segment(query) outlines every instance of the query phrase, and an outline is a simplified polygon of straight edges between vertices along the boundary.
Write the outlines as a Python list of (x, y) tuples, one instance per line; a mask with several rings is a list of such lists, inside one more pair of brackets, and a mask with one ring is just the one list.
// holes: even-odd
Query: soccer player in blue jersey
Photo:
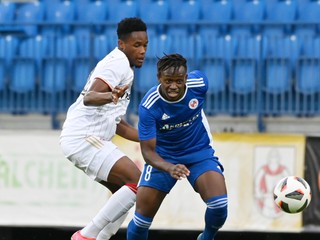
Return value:
[(227, 218), (227, 193), (225, 181), (223, 174), (223, 167), (214, 153), (211, 134), (208, 123), (203, 110), (203, 106), (208, 88), (208, 80), (205, 74), (198, 70), (187, 73), (187, 60), (179, 54), (169, 54), (159, 59), (157, 65), (157, 76), (160, 84), (150, 89), (141, 102), (139, 108), (139, 118), (138, 129), (142, 154), (146, 163), (139, 183), (135, 213), (127, 228), (127, 240), (148, 240), (148, 232), (154, 217), (164, 199), (179, 179), (187, 178), (194, 189), (201, 197), (207, 206), (205, 214), (205, 227), (203, 232), (198, 236), (198, 240), (212, 240)]

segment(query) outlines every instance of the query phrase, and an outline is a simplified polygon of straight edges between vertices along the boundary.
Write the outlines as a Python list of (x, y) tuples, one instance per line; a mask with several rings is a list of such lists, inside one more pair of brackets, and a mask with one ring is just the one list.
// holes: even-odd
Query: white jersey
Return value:
[[(102, 140), (110, 141), (115, 134), (117, 124), (120, 122), (122, 116), (125, 114), (130, 101), (130, 97), (132, 82), (133, 82), (134, 72), (132, 67), (130, 67), (129, 61), (125, 54), (117, 48), (115, 48), (97, 64), (93, 71), (89, 75), (88, 80), (83, 92), (73, 104), (68, 108), (67, 116), (62, 128), (61, 137), (73, 137), (80, 138), (94, 136)], [(84, 93), (89, 89), (95, 78), (99, 78), (106, 82), (112, 89), (116, 86), (129, 85), (129, 87), (124, 95), (117, 104), (111, 103), (96, 107), (97, 106), (84, 106), (83, 101)]]

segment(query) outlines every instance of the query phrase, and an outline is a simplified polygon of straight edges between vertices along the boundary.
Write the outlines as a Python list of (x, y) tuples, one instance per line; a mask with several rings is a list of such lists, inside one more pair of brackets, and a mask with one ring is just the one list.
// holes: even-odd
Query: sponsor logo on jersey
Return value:
[(161, 120), (165, 120), (170, 118), (170, 116), (168, 116), (165, 112), (162, 116)]
[(194, 98), (190, 100), (189, 103), (189, 107), (190, 109), (194, 109), (198, 107), (199, 103), (197, 99)]
[(165, 131), (167, 131), (178, 128), (190, 126), (200, 115), (199, 113), (197, 114), (190, 119), (181, 123), (173, 124), (166, 124), (160, 128), (160, 130)]

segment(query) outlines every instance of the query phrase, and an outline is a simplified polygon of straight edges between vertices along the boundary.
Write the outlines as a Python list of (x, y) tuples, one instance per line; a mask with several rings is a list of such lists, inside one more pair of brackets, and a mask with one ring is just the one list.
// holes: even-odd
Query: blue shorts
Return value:
[[(171, 176), (168, 172), (162, 171), (152, 167), (151, 165), (145, 164), (138, 186), (144, 186), (153, 188), (164, 192), (169, 193), (177, 181), (176, 179), (171, 177)], [(190, 164), (185, 164), (188, 169), (190, 170), (190, 174), (187, 178), (193, 188), (196, 180), (200, 175), (208, 171), (214, 171), (219, 173), (223, 175), (223, 167), (216, 157), (205, 159), (201, 161)]]

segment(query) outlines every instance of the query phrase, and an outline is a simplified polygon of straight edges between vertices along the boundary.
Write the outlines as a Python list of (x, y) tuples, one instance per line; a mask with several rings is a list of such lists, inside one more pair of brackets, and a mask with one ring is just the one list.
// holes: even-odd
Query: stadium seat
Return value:
[(299, 93), (306, 94), (314, 94), (320, 92), (320, 38), (319, 37), (315, 38), (308, 38), (308, 41), (304, 41), (302, 47), (299, 57), (297, 65), (297, 77), (296, 88)]
[(203, 21), (207, 21), (213, 24), (208, 25), (200, 25), (199, 28), (199, 34), (201, 35), (205, 32), (211, 32), (211, 35), (226, 35), (228, 32), (228, 27), (227, 23), (231, 20), (233, 3), (232, 1), (222, 0), (207, 0), (202, 2), (201, 1), (200, 7), (201, 5), (201, 20)]
[(36, 64), (35, 60), (32, 58), (16, 58), (13, 63), (13, 67), (12, 78), (9, 84), (10, 90), (17, 93), (24, 93), (29, 92), (35, 90), (36, 84), (36, 77), (37, 73)]
[(159, 0), (155, 0), (157, 1), (146, 1), (148, 2), (139, 1), (139, 16), (145, 21), (148, 26), (148, 36), (151, 36), (157, 34), (161, 34), (165, 33), (166, 29), (164, 24), (160, 24), (162, 23), (166, 23), (168, 21), (169, 17), (169, 6), (167, 1)]
[[(189, 24), (192, 23), (196, 23), (200, 18), (200, 6), (198, 1), (192, 0), (187, 0), (185, 1), (178, 1), (174, 4), (175, 8), (171, 5), (169, 16), (171, 24), (168, 28), (167, 33), (172, 35), (176, 34), (181, 36), (182, 35), (186, 35), (190, 33), (195, 33), (196, 29), (193, 24)], [(179, 11), (176, 10), (179, 9)]]
[(0, 92), (4, 90), (6, 85), (5, 72), (6, 74), (6, 65), (4, 60), (2, 59), (0, 59)]
[(89, 75), (92, 69), (92, 65), (93, 65), (89, 60), (84, 58), (84, 59), (79, 58), (74, 60), (74, 71), (72, 81), (71, 83), (72, 91), (76, 93), (80, 93), (83, 89), (87, 81)]
[(137, 1), (127, 0), (123, 1), (114, 1), (118, 3), (117, 4), (113, 3), (113, 7), (109, 6), (107, 12), (108, 10), (108, 20), (112, 22), (117, 23), (122, 19), (126, 17), (134, 17), (138, 16), (138, 8)]
[(71, 28), (68, 24), (73, 22), (75, 18), (75, 10), (74, 3), (71, 1), (65, 0), (60, 2), (49, 4), (51, 5), (46, 5), (45, 14), (45, 23), (55, 24), (57, 24), (52, 26), (50, 25), (45, 25), (43, 30), (43, 34), (50, 35), (52, 34), (57, 35), (65, 34), (70, 32)]
[(82, 3), (80, 3), (76, 4), (76, 18), (78, 22), (90, 24), (88, 27), (84, 26), (84, 28), (88, 28), (94, 30), (95, 33), (99, 33), (101, 32), (103, 28), (100, 24), (107, 20), (107, 7), (108, 7), (105, 1), (101, 0), (93, 1), (92, 2), (88, 1), (84, 1), (82, 0)]
[(10, 35), (8, 35), (4, 37), (0, 36), (0, 59), (2, 59), (4, 60), (6, 65), (8, 66), (12, 66), (12, 60), (16, 55), (18, 52), (18, 48), (19, 42), (18, 38)]
[(265, 26), (263, 32), (264, 36), (280, 36), (289, 35), (293, 33), (293, 30), (291, 25), (285, 23), (289, 23), (295, 21), (297, 16), (297, 4), (295, 0), (285, 0), (287, 1), (280, 0), (276, 0), (273, 4), (269, 4), (269, 7), (266, 8), (266, 13), (265, 20), (268, 24), (270, 22), (271, 24)]
[(177, 34), (173, 34), (169, 33), (168, 35), (171, 39), (170, 52), (172, 53), (176, 52), (182, 55), (187, 59), (188, 63), (188, 69), (192, 69), (196, 68), (198, 59), (195, 54), (196, 53), (195, 48), (196, 44), (194, 36), (190, 35), (186, 36), (181, 36)]
[(201, 53), (202, 57), (199, 68), (204, 71), (208, 78), (209, 82), (208, 90), (207, 95), (207, 100), (205, 106), (205, 110), (207, 114), (212, 115), (227, 112), (228, 98), (227, 87), (227, 83), (229, 71), (229, 65), (231, 50), (231, 42), (229, 37), (226, 37), (211, 35), (208, 33), (203, 35), (207, 38), (201, 38), (201, 42), (200, 46), (202, 47)]
[(76, 41), (74, 36), (70, 34), (62, 36), (56, 38), (53, 45), (48, 45), (46, 53), (44, 56), (41, 83), (41, 90), (45, 92), (50, 94), (56, 92), (60, 92), (66, 90), (68, 82), (71, 76), (70, 70), (73, 66), (73, 60), (77, 57)]
[(260, 38), (256, 37), (252, 37), (243, 35), (237, 36), (232, 36), (232, 46), (233, 48), (231, 61), (230, 80), (230, 111), (235, 114), (245, 115), (256, 112), (257, 90), (258, 69), (260, 62)]
[(67, 67), (67, 63), (66, 59), (62, 58), (55, 58), (51, 59), (49, 58), (44, 60), (43, 67), (43, 72), (41, 84), (41, 90), (47, 93), (52, 93), (64, 91), (66, 88), (67, 81), (68, 77), (68, 73), (69, 69)]
[(143, 67), (137, 70), (137, 76), (135, 85), (135, 89), (140, 93), (144, 94), (152, 87), (157, 84), (158, 84), (157, 79), (157, 71), (156, 60), (151, 58), (145, 60)]
[(289, 37), (283, 38), (276, 38), (264, 38), (263, 54), (264, 62), (266, 70), (266, 84), (265, 86), (268, 91), (275, 93), (279, 93), (287, 91), (290, 89), (290, 81), (292, 80), (293, 72), (296, 62), (298, 52), (296, 40), (292, 41)]
[(15, 30), (15, 26), (13, 25), (5, 25), (8, 24), (12, 24), (14, 21), (16, 8), (16, 4), (11, 2), (5, 2), (1, 1), (0, 4), (0, 30), (3, 31), (13, 31)]
[(105, 57), (107, 53), (109, 53), (112, 49), (113, 51), (114, 46), (113, 45), (111, 46), (106, 35), (104, 34), (94, 35), (94, 50), (93, 55), (96, 60), (100, 60)]
[(260, 34), (260, 26), (259, 24), (257, 25), (253, 23), (257, 23), (262, 22), (263, 18), (264, 20), (265, 10), (265, 2), (260, 0), (249, 0), (240, 5), (236, 8), (233, 8), (233, 16), (232, 20), (235, 21), (236, 25), (232, 27), (231, 32), (233, 36), (238, 35), (243, 35), (247, 36)]
[(292, 113), (293, 95), (292, 89), (294, 70), (297, 63), (298, 48), (298, 44), (296, 39), (292, 37), (278, 37), (270, 38), (272, 37), (263, 39), (263, 63), (264, 67), (263, 71), (262, 86), (263, 103), (262, 110), (266, 114), (281, 114)]
[(201, 61), (201, 65), (209, 80), (209, 86), (208, 93), (212, 94), (220, 92), (225, 90), (226, 84), (228, 77), (228, 73), (230, 57), (230, 53), (231, 49), (230, 41), (224, 37), (213, 37), (210, 39), (203, 39), (204, 41), (202, 53), (203, 57)]
[(41, 35), (38, 35), (34, 37), (29, 37), (25, 39), (22, 39), (19, 45), (19, 50), (18, 54), (20, 57), (33, 58), (35, 59), (37, 66), (38, 70), (39, 68), (40, 70), (42, 61), (46, 53), (47, 49), (47, 39), (42, 37)]
[(44, 17), (44, 8), (42, 3), (37, 1), (36, 2), (26, 3), (21, 4), (17, 9), (16, 15), (15, 22), (22, 25), (22, 29), (27, 36), (36, 36), (38, 33), (38, 26), (35, 24), (42, 22), (42, 21)]
[(259, 64), (260, 58), (260, 43), (259, 39), (251, 37), (233, 37), (233, 51), (231, 65), (231, 79), (230, 77), (231, 82), (230, 87), (232, 92), (239, 94), (246, 94), (251, 93), (255, 91), (257, 75), (257, 68)]
[[(313, 24), (311, 23), (316, 23), (320, 21), (320, 2), (318, 1), (306, 1), (304, 2), (299, 4), (298, 7), (297, 22), (302, 24), (296, 25), (295, 34), (302, 38), (303, 37), (314, 37), (318, 32), (319, 34), (319, 28), (318, 24)], [(303, 24), (304, 23), (308, 23), (308, 22), (312, 24)]]

